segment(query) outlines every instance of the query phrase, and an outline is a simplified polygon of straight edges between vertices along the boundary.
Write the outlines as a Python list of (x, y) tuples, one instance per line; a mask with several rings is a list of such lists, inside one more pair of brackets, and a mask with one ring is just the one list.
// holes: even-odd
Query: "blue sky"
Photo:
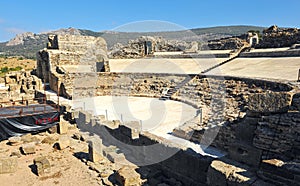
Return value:
[(94, 31), (111, 30), (117, 27), (131, 22), (149, 20), (157, 20), (171, 22), (186, 28), (191, 28), (232, 25), (246, 25), (269, 26), (275, 24), (286, 27), (300, 27), (300, 0), (251, 0), (247, 1), (237, 0), (107, 0), (103, 1), (99, 0), (72, 1), (62, 0), (41, 1), (27, 0), (4, 0), (0, 2), (0, 41), (5, 41), (10, 39), (19, 33), (28, 31), (37, 33), (52, 30), (71, 27), (94, 30)]

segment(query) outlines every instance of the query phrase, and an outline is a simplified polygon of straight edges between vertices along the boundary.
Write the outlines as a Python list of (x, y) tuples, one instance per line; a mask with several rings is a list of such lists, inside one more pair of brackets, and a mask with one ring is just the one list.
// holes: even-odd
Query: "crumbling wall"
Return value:
[(161, 37), (155, 36), (142, 36), (134, 40), (130, 40), (127, 45), (123, 45), (119, 43), (115, 44), (111, 49), (111, 50), (108, 57), (117, 59), (128, 58), (140, 58), (149, 55), (153, 55), (155, 51), (156, 52), (171, 52), (180, 51), (193, 52), (197, 52), (198, 48), (198, 43), (196, 42), (191, 42), (189, 43), (184, 41), (176, 40), (168, 40)]
[(275, 48), (286, 47), (290, 47), (294, 44), (299, 44), (300, 42), (300, 34), (299, 29), (295, 28), (279, 28), (278, 26), (274, 25), (264, 30), (262, 39), (259, 44), (256, 45), (255, 48)]
[[(50, 35), (49, 38), (48, 48), (40, 51), (37, 54), (37, 76), (42, 79), (46, 83), (50, 82), (49, 78), (51, 73), (56, 73), (57, 69), (66, 66), (71, 67), (73, 66), (74, 68), (79, 65), (84, 65), (91, 66), (92, 71), (97, 72), (103, 71), (110, 72), (108, 59), (107, 54), (107, 47), (106, 43), (104, 39), (99, 37), (86, 36), (68, 35)], [(69, 73), (67, 69), (65, 73)]]
[[(148, 97), (160, 97), (163, 90), (166, 88), (174, 87), (185, 79), (185, 75), (160, 74), (126, 73), (73, 73), (71, 74), (67, 74), (68, 78), (60, 78), (60, 86), (62, 89), (61, 91), (67, 93), (61, 95), (68, 98), (72, 97), (73, 93), (75, 94), (75, 98), (85, 97), (113, 95), (143, 96)], [(51, 83), (54, 85), (53, 90), (57, 91), (57, 82)], [(58, 81), (58, 78), (53, 77), (51, 81)]]
[[(80, 129), (84, 131), (90, 131), (90, 132), (100, 136), (103, 144), (107, 146), (110, 145), (116, 146), (125, 156), (130, 162), (142, 162), (146, 163), (153, 162), (152, 164), (138, 167), (137, 172), (141, 173), (144, 179), (147, 179), (147, 184), (154, 185), (164, 182), (171, 181), (166, 179), (164, 181), (163, 177), (168, 178), (173, 178), (173, 183), (179, 183), (183, 185), (203, 185), (206, 183), (207, 171), (209, 166), (214, 159), (214, 158), (198, 154), (190, 149), (186, 149), (186, 147), (182, 147), (171, 141), (148, 133), (138, 133), (137, 137), (133, 136), (133, 130), (129, 126), (121, 124), (120, 121), (108, 121), (104, 119), (98, 119), (92, 116), (92, 114), (85, 111), (78, 111), (77, 116), (78, 114), (77, 124)], [(144, 147), (154, 145), (157, 147), (146, 149), (142, 152), (134, 147), (138, 146), (146, 146)], [(173, 156), (168, 158), (164, 156), (170, 156), (170, 152)], [(144, 153), (149, 154), (146, 158)], [(149, 173), (143, 174), (145, 171)]]
[(233, 50), (241, 48), (244, 44), (245, 40), (243, 40), (237, 37), (227, 37), (229, 38), (224, 38), (216, 40), (212, 40), (208, 41), (208, 48), (211, 50)]
[[(218, 134), (211, 145), (228, 152), (228, 158), (235, 161), (249, 166), (257, 172), (258, 177), (273, 184), (286, 185), (295, 185), (300, 174), (299, 169), (299, 148), (300, 143), (299, 139), (300, 119), (299, 109), (295, 109), (291, 104), (292, 100), (292, 94), (289, 92), (268, 92), (249, 94), (246, 113), (244, 117), (231, 122), (229, 121), (214, 130), (219, 130)], [(280, 161), (280, 164), (275, 163)]]
[(5, 78), (5, 85), (7, 88), (2, 93), (3, 96), (0, 98), (1, 102), (8, 102), (11, 100), (15, 101), (18, 100), (26, 100), (33, 101), (33, 99), (35, 95), (35, 90), (43, 90), (43, 86), (41, 80), (37, 77), (35, 75), (31, 75), (30, 72), (22, 71), (18, 71), (20, 72), (11, 72), (6, 74), (4, 80)]

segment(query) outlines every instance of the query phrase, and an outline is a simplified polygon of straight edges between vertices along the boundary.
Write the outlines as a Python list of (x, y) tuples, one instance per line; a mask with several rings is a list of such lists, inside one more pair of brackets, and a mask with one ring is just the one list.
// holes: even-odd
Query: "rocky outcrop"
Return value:
[(37, 35), (31, 32), (24, 32), (26, 33), (18, 34), (17, 34), (15, 38), (11, 39), (10, 41), (6, 43), (6, 46), (24, 45), (22, 44), (24, 44), (25, 40), (34, 39), (36, 39), (37, 36), (35, 36)]

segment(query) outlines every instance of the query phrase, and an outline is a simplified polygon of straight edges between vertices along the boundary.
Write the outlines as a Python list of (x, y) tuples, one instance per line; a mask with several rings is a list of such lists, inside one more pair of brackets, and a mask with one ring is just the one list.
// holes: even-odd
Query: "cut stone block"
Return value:
[(16, 146), (21, 144), (24, 142), (21, 141), (21, 137), (17, 136), (13, 136), (15, 137), (10, 137), (8, 140), (9, 144), (12, 146)]
[(123, 153), (117, 154), (119, 153), (113, 152), (109, 152), (106, 157), (112, 162), (115, 163), (121, 162), (125, 161), (125, 157)]
[(141, 180), (140, 176), (133, 168), (126, 166), (117, 171), (116, 175), (116, 179), (121, 185), (126, 186), (136, 186), (141, 185)]
[(34, 159), (34, 164), (36, 167), (37, 172), (38, 176), (42, 176), (51, 172), (51, 168), (49, 160), (45, 157), (39, 157)]
[(70, 140), (69, 136), (65, 135), (61, 135), (59, 138), (58, 142), (56, 143), (59, 150), (61, 150), (65, 149), (70, 146)]
[(100, 138), (99, 138), (93, 138), (92, 140), (88, 141), (89, 147), (89, 155), (90, 161), (95, 162), (97, 162), (103, 159), (102, 141)]
[(66, 134), (68, 131), (68, 126), (69, 126), (68, 122), (63, 120), (64, 119), (60, 119), (60, 121), (58, 125), (58, 133), (61, 134)]
[(210, 185), (251, 185), (257, 179), (254, 173), (248, 171), (248, 167), (244, 166), (242, 168), (242, 165), (234, 163), (221, 161), (222, 160), (216, 160), (211, 163), (211, 164), (208, 170), (207, 175), (207, 184)]
[(30, 154), (34, 154), (36, 151), (36, 146), (35, 142), (30, 142), (32, 143), (23, 144), (21, 148), (23, 153), (26, 155)]

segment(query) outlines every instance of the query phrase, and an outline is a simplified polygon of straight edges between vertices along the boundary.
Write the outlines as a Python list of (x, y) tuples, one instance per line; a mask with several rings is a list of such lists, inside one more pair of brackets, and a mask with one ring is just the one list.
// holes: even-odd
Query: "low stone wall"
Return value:
[(240, 54), (240, 57), (245, 57), (249, 58), (254, 57), (299, 57), (300, 55), (300, 50), (298, 49), (293, 49), (295, 50), (278, 51), (261, 52), (244, 52)]
[(185, 53), (187, 54), (174, 55), (176, 54), (172, 55), (154, 55), (154, 57), (161, 58), (179, 59), (184, 58), (211, 58), (209, 59), (216, 58), (228, 58), (230, 57), (230, 53), (217, 53), (213, 54), (213, 53), (211, 54), (207, 53), (209, 54), (205, 54), (189, 53), (191, 54)]
[(60, 75), (55, 76), (62, 76), (59, 78), (52, 78), (50, 84), (53, 84), (54, 88), (53, 90), (57, 92), (57, 84), (60, 79), (60, 88), (61, 86), (60, 94), (65, 97), (70, 98), (73, 96), (73, 91), (76, 98), (91, 96), (121, 95), (132, 96), (156, 97), (160, 97), (163, 90), (170, 87), (175, 86), (185, 79), (186, 75), (162, 74), (126, 73), (71, 73), (70, 74)]
[[(189, 149), (177, 145), (168, 140), (156, 136), (148, 133), (139, 133), (137, 138), (132, 136), (134, 131), (130, 128), (124, 125), (119, 125), (120, 122), (116, 121), (95, 120), (90, 113), (83, 111), (79, 111), (77, 122), (78, 127), (83, 131), (88, 131), (100, 136), (103, 144), (107, 146), (112, 145), (117, 147), (125, 155), (126, 159), (135, 164), (146, 162), (154, 162), (151, 165), (141, 166), (137, 169), (137, 172), (142, 171), (144, 168), (162, 172), (165, 176), (174, 178), (180, 181), (186, 185), (205, 185), (207, 176), (207, 170), (214, 158), (206, 156), (202, 156)], [(146, 179), (158, 179), (158, 177), (163, 175), (146, 175)], [(155, 149), (159, 151), (153, 151), (154, 148), (144, 148), (144, 152), (139, 151), (138, 149), (143, 149), (142, 146), (147, 147), (147, 146), (156, 145)], [(141, 148), (136, 149), (135, 146), (141, 146)], [(170, 158), (170, 153), (173, 155)], [(156, 161), (160, 159), (163, 161)], [(149, 155), (146, 157), (143, 155)]]

